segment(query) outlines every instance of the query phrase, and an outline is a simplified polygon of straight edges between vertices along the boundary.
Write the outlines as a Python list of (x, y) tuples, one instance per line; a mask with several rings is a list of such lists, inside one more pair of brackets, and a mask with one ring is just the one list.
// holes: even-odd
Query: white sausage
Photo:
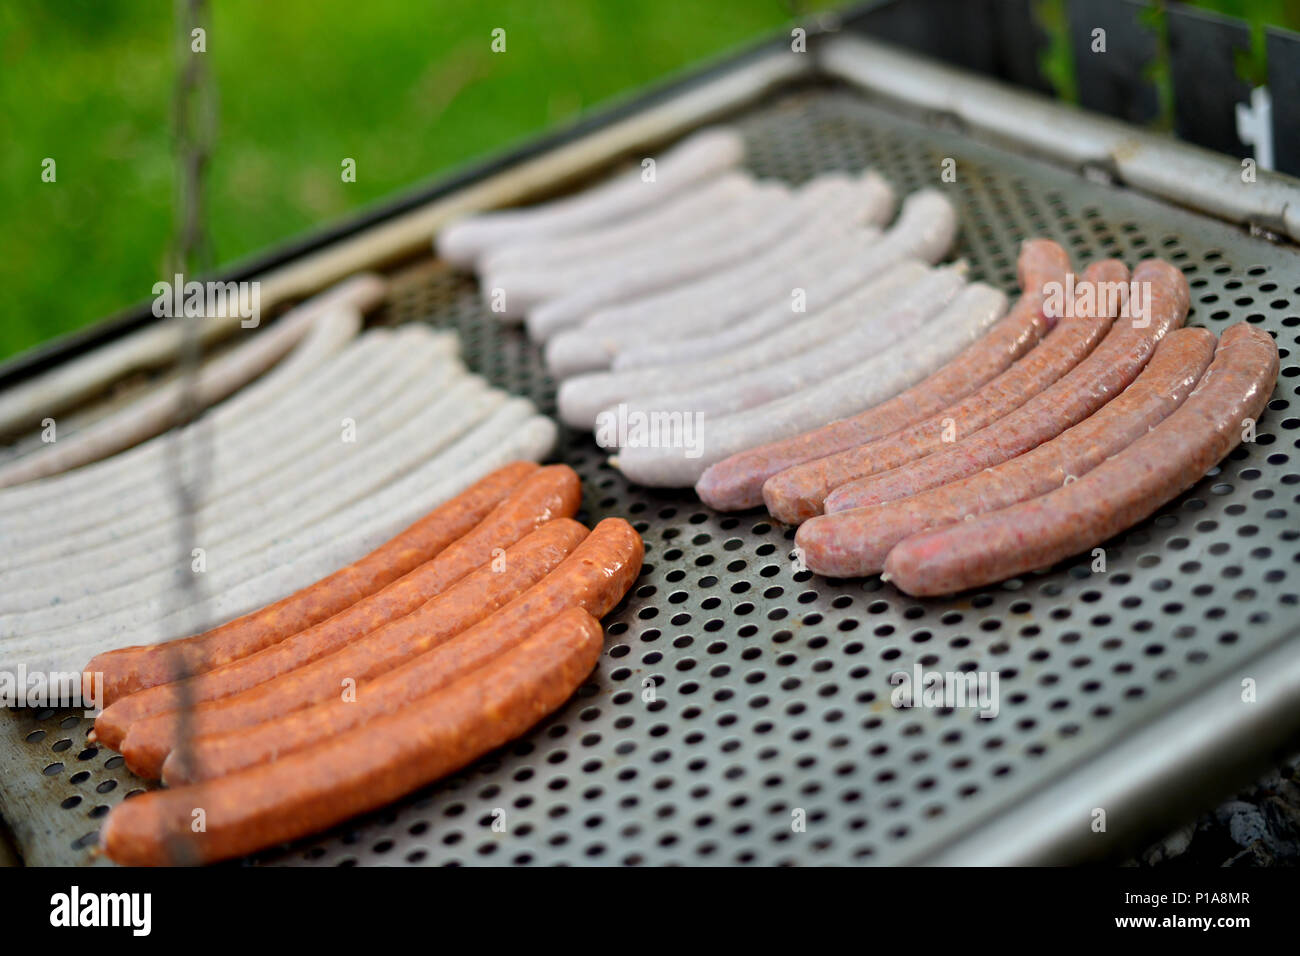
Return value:
[(532, 405), (519, 398), (507, 403), (488, 420), (433, 460), (384, 491), (242, 563), (239, 581), (228, 575), (213, 589), (213, 596), (194, 607), (174, 611), (156, 598), (151, 607), (153, 614), (108, 619), (60, 632), (58, 639), (0, 641), (0, 670), (25, 662), (30, 670), (58, 671), (79, 669), (94, 654), (131, 643), (161, 642), (197, 633), (273, 602), (360, 558), (443, 502), (455, 496), (483, 476), (515, 459), (542, 460), (553, 450), (557, 429), (550, 419), (533, 414)]
[(570, 234), (659, 205), (674, 194), (739, 164), (745, 154), (741, 135), (726, 127), (706, 128), (680, 141), (656, 161), (654, 181), (645, 182), (640, 165), (575, 195), (525, 208), (477, 213), (446, 226), (437, 237), (436, 250), (443, 259), (465, 268), (493, 248), (546, 236)]
[(621, 250), (609, 257), (584, 257), (561, 265), (503, 274), (484, 274), (480, 283), (484, 294), (491, 297), (496, 316), (502, 320), (516, 319), (542, 307), (548, 302), (564, 298), (583, 288), (600, 285), (628, 274), (637, 274), (651, 263), (661, 270), (665, 262), (676, 262), (685, 257), (692, 257), (756, 226), (793, 203), (795, 197), (783, 183), (769, 182), (755, 185), (750, 195), (710, 218), (700, 219), (678, 234), (660, 235), (653, 243)]
[(647, 245), (661, 243), (668, 237), (679, 235), (703, 220), (709, 219), (753, 194), (757, 184), (747, 171), (730, 171), (670, 197), (660, 208), (652, 208), (624, 220), (616, 220), (598, 228), (570, 235), (504, 246), (483, 257), (478, 264), (479, 274), (489, 276), (549, 267), (564, 268), (576, 261), (591, 257), (610, 258)]
[[(764, 276), (767, 271), (755, 271), (752, 262), (661, 291), (655, 292), (623, 304), (597, 310), (582, 324), (582, 328), (594, 331), (632, 330), (653, 322), (665, 322), (665, 316), (682, 315), (688, 329), (696, 321), (710, 321), (718, 297), (731, 293), (738, 278), (748, 281)], [(855, 195), (862, 197), (865, 220), (870, 224), (882, 222), (892, 215), (894, 203), (893, 192), (881, 178), (872, 172), (861, 179)], [(764, 260), (770, 251), (757, 259), (769, 268), (769, 263)]]
[[(319, 425), (324, 412), (355, 410), (359, 395), (366, 405), (398, 391), (403, 381), (437, 359), (454, 357), (457, 344), (454, 334), (434, 335), (413, 324), (393, 334), (381, 329), (366, 335), (350, 350), (301, 386), (228, 428), (218, 429), (216, 419), (199, 421), (185, 434), (191, 443), (206, 442), (208, 475), (201, 490), (207, 500), (255, 482), (261, 475), (278, 470), (319, 441)], [(34, 536), (66, 537), (69, 529), (86, 529), (123, 520), (140, 509), (175, 506), (169, 459), (156, 455), (153, 460), (103, 486), (74, 492), (32, 509), (30, 521), (6, 522), (25, 545)], [(0, 558), (0, 569), (31, 559), (25, 555)], [(165, 435), (154, 441), (170, 440)]]
[[(718, 359), (704, 359), (675, 368), (644, 368), (580, 375), (563, 382), (558, 390), (557, 402), (561, 419), (576, 428), (591, 428), (600, 412), (633, 394), (669, 391), (706, 374), (714, 367), (722, 375), (772, 362), (773, 353), (778, 357), (807, 348), (808, 344), (779, 332), (768, 339), (754, 342)], [(808, 286), (806, 308), (809, 316), (825, 309), (869, 278), (913, 254), (933, 263), (945, 254), (955, 237), (957, 226), (956, 212), (948, 201), (931, 189), (909, 195), (895, 224), (865, 257)], [(777, 312), (786, 317), (791, 306), (789, 302), (774, 306), (763, 322), (778, 326)]]
[[(203, 498), (192, 519), (197, 527), (208, 528), (208, 540), (213, 542), (212, 523), (221, 515), (255, 512), (264, 508), (267, 499), (285, 489), (301, 488), (303, 480), (316, 480), (343, 456), (368, 454), (374, 443), (407, 424), (422, 406), (425, 392), (436, 396), (463, 368), (454, 356), (455, 336), (426, 334), (414, 339), (401, 333), (425, 327), (408, 325), (388, 343), (401, 351), (374, 357), (374, 380), (362, 380), (368, 386), (359, 394), (303, 400), (306, 412), (291, 433), (271, 436), (269, 448), (261, 449), (246, 444), (212, 457), (211, 476), (202, 489)], [(164, 475), (155, 475), (151, 483), (152, 493), (144, 503), (106, 522), (62, 534), (43, 546), (22, 548), (26, 577), (40, 587), (41, 562), (64, 560), (44, 571), (65, 581), (86, 570), (95, 571), (111, 559), (125, 559), (133, 551), (152, 551), (151, 540), (163, 547), (175, 539), (178, 503)], [(343, 418), (352, 419), (365, 445), (341, 442)]]
[[(825, 276), (865, 258), (880, 241), (879, 234), (864, 233), (801, 259), (783, 277), (783, 294), (773, 298), (769, 305), (730, 325), (708, 333), (685, 337), (662, 337), (658, 340), (626, 338), (628, 343), (613, 356), (610, 366), (616, 372), (660, 366), (687, 364), (726, 354), (779, 331), (790, 324), (795, 289), (802, 290), (804, 294)], [(708, 332), (702, 324), (698, 331)]]
[[(199, 340), (206, 344), (219, 340), (240, 328), (242, 320), (239, 316), (222, 316), (198, 320), (182, 319), (155, 323), (0, 393), (0, 434), (8, 434), (56, 415), (104, 389), (130, 372), (168, 364), (178, 354), (183, 342), (183, 321), (199, 321)], [(357, 274), (297, 307), (294, 311), (308, 309), (323, 313), (345, 306), (365, 311), (382, 300), (387, 288), (386, 280), (374, 274)]]
[(872, 268), (870, 263), (854, 262), (808, 287), (808, 314), (793, 313), (789, 302), (781, 305), (788, 322), (780, 332), (716, 359), (674, 366), (594, 373), (570, 378), (561, 384), (557, 396), (559, 415), (565, 423), (578, 428), (593, 428), (599, 413), (633, 396), (663, 394), (696, 387), (701, 381), (717, 380), (767, 365), (803, 351), (835, 334), (855, 312), (844, 307), (845, 296), (853, 296), (855, 304), (862, 301), (857, 295), (888, 296), (922, 279), (928, 268), (917, 261), (901, 262), (865, 281), (860, 267)]
[[(209, 569), (330, 514), (396, 478), (476, 424), (504, 400), (504, 393), (488, 390), (482, 379), (467, 374), (462, 367), (445, 363), (422, 390), (407, 391), (409, 396), (428, 403), (395, 430), (348, 446), (339, 441), (336, 431), (321, 455), (295, 469), (290, 488), (250, 489), (235, 501), (223, 500), (195, 515), (195, 545), (203, 548)], [(21, 599), (35, 608), (21, 617), (0, 617), (0, 631), (50, 629), (84, 618), (91, 609), (98, 615), (132, 603), (151, 584), (182, 583), (190, 568), (176, 569), (173, 551), (178, 536), (175, 521), (150, 527), (145, 532), (60, 562), (59, 583), (40, 585), (49, 575), (43, 568), (26, 568), (6, 576), (6, 581), (25, 588), (10, 600)]]
[[(286, 358), (260, 378), (212, 409), (201, 419), (206, 427), (215, 428), (246, 420), (264, 406), (275, 403), (326, 368), (336, 366), (349, 352), (349, 345), (361, 327), (361, 313), (353, 308), (342, 306), (321, 316), (299, 346)], [(68, 496), (90, 489), (98, 490), (143, 467), (154, 467), (166, 456), (166, 437), (155, 437), (121, 453), (72, 471), (0, 491), (0, 520), (14, 512), (28, 513), (30, 508), (38, 503), (63, 500)]]
[(794, 234), (753, 259), (718, 272), (710, 277), (637, 299), (616, 309), (599, 311), (578, 327), (561, 331), (546, 343), (546, 361), (552, 374), (562, 377), (616, 365), (625, 351), (722, 330), (768, 305), (791, 304), (794, 290), (864, 254), (882, 235), (872, 224), (886, 220), (894, 208), (892, 190), (877, 176), (870, 174), (856, 186), (848, 201), (830, 203), (818, 210)]
[(702, 247), (678, 251), (661, 259), (646, 257), (627, 270), (585, 283), (559, 298), (551, 300), (529, 312), (527, 323), (529, 334), (535, 341), (545, 340), (562, 328), (579, 323), (601, 307), (617, 302), (625, 302), (670, 284), (677, 284), (751, 258), (779, 241), (801, 225), (821, 203), (850, 195), (854, 186), (839, 177), (823, 177), (802, 188), (793, 201), (785, 201), (774, 213), (759, 216), (751, 227)]
[(625, 404), (628, 412), (649, 412), (668, 409), (683, 410), (714, 417), (772, 401), (867, 360), (913, 332), (944, 309), (964, 285), (964, 267), (950, 267), (929, 272), (914, 283), (881, 293), (873, 282), (822, 316), (829, 321), (833, 315), (838, 329), (805, 350), (761, 367), (719, 380), (715, 377), (699, 380), (695, 386), (666, 393), (629, 397)]
[[(178, 380), (152, 392), (139, 400), (69, 437), (0, 467), (0, 488), (52, 475), (101, 459), (154, 436), (173, 426), (187, 383)], [(199, 408), (204, 408), (221, 400), (270, 367), (295, 345), (321, 316), (314, 309), (292, 310), (270, 326), (202, 368), (195, 377), (192, 394)]]

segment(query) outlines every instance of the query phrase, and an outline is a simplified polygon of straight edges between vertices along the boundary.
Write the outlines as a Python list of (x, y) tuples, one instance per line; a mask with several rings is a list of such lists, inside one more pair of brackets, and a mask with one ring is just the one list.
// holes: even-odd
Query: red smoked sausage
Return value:
[[(152, 791), (126, 801), (112, 811), (100, 835), (106, 856), (123, 865), (168, 865), (207, 862), (236, 857), (317, 831), (386, 804), (465, 765), (525, 732), (571, 697), (596, 664), (602, 647), (602, 628), (583, 610), (573, 607), (524, 642), (439, 691), (411, 702), (398, 712), (268, 764), (202, 784)], [(202, 829), (193, 826), (201, 811)]]
[(198, 674), (255, 652), (314, 625), (374, 593), (431, 558), (472, 529), (521, 482), (537, 468), (534, 463), (514, 462), (488, 475), (358, 561), (269, 606), (243, 616), (200, 635), (163, 644), (128, 647), (97, 655), (83, 668), (87, 674), (103, 673), (102, 704), (106, 705), (127, 694), (176, 679), (179, 675)]
[(131, 725), (148, 716), (235, 694), (317, 659), (394, 620), (412, 612), (478, 568), (490, 563), (497, 551), (507, 548), (540, 526), (556, 518), (574, 516), (581, 502), (581, 482), (569, 466), (556, 465), (538, 469), (521, 483), (474, 528), (433, 558), (377, 592), (322, 622), (251, 655), (229, 662), (188, 680), (153, 686), (115, 701), (100, 714), (95, 723), (96, 738), (109, 747), (118, 748)]
[(942, 529), (918, 534), (899, 543), (885, 559), (885, 577), (906, 593), (920, 596), (944, 594), (987, 584), (1042, 567), (1099, 544), (1145, 518), (1192, 485), (1241, 442), (1247, 421), (1255, 421), (1266, 406), (1277, 378), (1280, 355), (1270, 335), (1243, 323), (1226, 330), (1209, 368), (1188, 399), (1154, 429), (1077, 480), (1043, 496)]

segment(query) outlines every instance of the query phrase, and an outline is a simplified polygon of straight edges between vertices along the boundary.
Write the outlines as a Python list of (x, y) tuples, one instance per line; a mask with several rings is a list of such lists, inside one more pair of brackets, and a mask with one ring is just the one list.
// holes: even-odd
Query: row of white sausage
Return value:
[(691, 486), (709, 465), (737, 451), (822, 424), (895, 394), (939, 368), (988, 328), (1007, 306), (1003, 293), (980, 283), (965, 285), (963, 264), (932, 268), (949, 253), (958, 228), (955, 210), (938, 191), (924, 190), (907, 197), (890, 227), (897, 206), (893, 190), (877, 175), (825, 174), (798, 188), (756, 182), (731, 167), (743, 157), (743, 142), (734, 131), (712, 128), (687, 139), (663, 156), (656, 181), (647, 184), (636, 169), (566, 199), (524, 209), (483, 214), (450, 225), (437, 239), (440, 254), (478, 270), (484, 293), (506, 318), (524, 318), (533, 337), (545, 341), (548, 367), (564, 380), (557, 395), (561, 419), (573, 427), (594, 428), (601, 444), (621, 446), (614, 463), (637, 483), (654, 486)]

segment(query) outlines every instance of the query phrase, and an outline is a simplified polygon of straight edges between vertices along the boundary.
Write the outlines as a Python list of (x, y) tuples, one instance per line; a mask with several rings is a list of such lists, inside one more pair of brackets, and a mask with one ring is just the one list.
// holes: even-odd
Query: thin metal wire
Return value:
[[(173, 233), (169, 255), (171, 276), (208, 275), (213, 265), (213, 251), (205, 220), (204, 177), (217, 136), (217, 97), (207, 60), (206, 43), (209, 19), (206, 0), (175, 0), (177, 72), (173, 108), (173, 128), (176, 181)], [(178, 547), (176, 561), (191, 562), (199, 545), (196, 514), (203, 498), (211, 467), (211, 435), (203, 426), (190, 427), (202, 411), (197, 390), (204, 349), (199, 324), (206, 319), (188, 320), (176, 315), (171, 321), (181, 321), (182, 339), (179, 355), (180, 392), (166, 459), (170, 489), (176, 500)], [(180, 693), (177, 760), (185, 761), (192, 730), (191, 701), (184, 679), (190, 676), (187, 663), (176, 642), (170, 668)], [(203, 587), (199, 573), (186, 574), (175, 597), (178, 608), (194, 608), (195, 632), (201, 631)], [(184, 840), (177, 858), (189, 859), (192, 846)], [(194, 32), (202, 29), (203, 43), (197, 44)]]

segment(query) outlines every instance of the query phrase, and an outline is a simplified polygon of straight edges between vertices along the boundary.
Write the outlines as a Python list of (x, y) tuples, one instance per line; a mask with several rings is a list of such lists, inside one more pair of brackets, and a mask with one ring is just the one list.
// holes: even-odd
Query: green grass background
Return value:
[[(217, 262), (228, 262), (340, 217), (423, 179), (574, 117), (596, 104), (770, 32), (788, 20), (792, 6), (778, 0), (327, 0), (215, 0), (206, 48), (220, 100), (219, 140), (207, 179), (208, 226)], [(174, 57), (173, 4), (167, 0), (10, 0), (0, 4), (0, 206), (0, 287), (6, 314), (0, 324), (0, 358), (150, 297), (150, 286), (163, 273), (172, 226), (173, 174), (170, 131)], [(1207, 0), (1196, 5), (1300, 28), (1300, 5), (1292, 0)], [(1058, 42), (1046, 63), (1060, 90), (1069, 96), (1069, 63)], [(41, 182), (41, 163), (48, 156), (57, 162), (57, 183)], [(491, 30), (506, 29), (506, 54), (490, 52)], [(1062, 0), (1039, 0), (1044, 20), (1060, 16)], [(340, 181), (343, 158), (356, 159), (357, 182)], [(834, 3), (799, 3), (804, 11)]]

